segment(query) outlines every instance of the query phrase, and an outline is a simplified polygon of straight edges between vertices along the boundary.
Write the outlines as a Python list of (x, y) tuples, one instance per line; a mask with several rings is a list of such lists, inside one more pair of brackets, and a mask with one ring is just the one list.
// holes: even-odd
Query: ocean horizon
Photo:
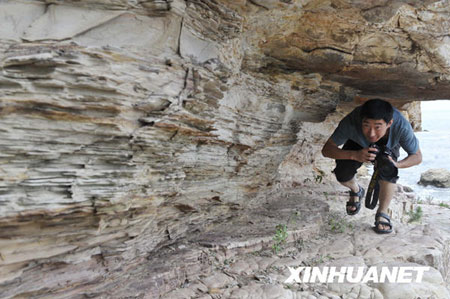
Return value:
[[(419, 200), (429, 200), (446, 202), (450, 202), (450, 188), (439, 188), (431, 186), (423, 186), (418, 184), (421, 174), (429, 169), (440, 168), (444, 168), (450, 171), (450, 158), (446, 156), (450, 151), (450, 100), (438, 100), (434, 101), (427, 101), (421, 102), (422, 116), (422, 131), (415, 133), (419, 141), (423, 157), (422, 164), (406, 169), (399, 169), (399, 174), (400, 178), (398, 183), (402, 185), (411, 187), (415, 192)], [(406, 158), (406, 153), (401, 149), (400, 159)]]

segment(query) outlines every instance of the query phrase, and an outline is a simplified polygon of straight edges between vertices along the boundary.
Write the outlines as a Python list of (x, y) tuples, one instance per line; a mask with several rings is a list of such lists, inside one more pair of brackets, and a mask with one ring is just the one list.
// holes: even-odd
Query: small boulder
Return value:
[(425, 186), (430, 185), (441, 188), (450, 188), (450, 172), (446, 169), (441, 168), (437, 169), (430, 169), (423, 173), (422, 172), (420, 180), (418, 183)]

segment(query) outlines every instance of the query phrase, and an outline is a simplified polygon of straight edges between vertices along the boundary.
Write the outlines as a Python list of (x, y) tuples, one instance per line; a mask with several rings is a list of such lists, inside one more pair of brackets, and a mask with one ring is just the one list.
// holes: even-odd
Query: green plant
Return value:
[(272, 245), (272, 249), (273, 249), (275, 253), (277, 253), (281, 250), (283, 246), (286, 242), (288, 236), (287, 229), (287, 225), (285, 224), (279, 224), (276, 226), (276, 230), (274, 238), (273, 236), (274, 244)]
[(235, 260), (232, 258), (228, 259), (225, 259), (223, 262), (224, 265), (227, 266), (231, 265), (231, 264), (235, 263)]
[(450, 210), (450, 205), (442, 202), (438, 205), (441, 207), (449, 208)]
[(276, 227), (275, 236), (273, 237), (274, 243), (272, 246), (273, 252), (277, 253), (282, 249), (285, 244), (287, 240), (288, 235), (287, 231), (288, 225), (292, 224), (291, 223), (295, 224), (297, 219), (301, 214), (300, 211), (296, 210), (289, 215), (287, 222), (287, 224), (278, 224)]
[(434, 199), (433, 196), (428, 196), (426, 197), (426, 201), (428, 204), (432, 204)]
[(316, 170), (319, 172), (316, 176), (315, 174), (314, 177), (315, 182), (320, 184), (320, 182), (321, 184), (325, 175), (325, 172), (321, 170)]
[(342, 217), (338, 215), (330, 215), (328, 219), (328, 222), (329, 228), (332, 232), (339, 233), (343, 233), (345, 232), (347, 228), (352, 229), (353, 227), (353, 225), (351, 223), (347, 222), (347, 220)]
[(409, 214), (410, 220), (409, 218), (408, 223), (414, 222), (417, 221), (417, 222), (420, 221), (423, 215), (422, 209), (419, 205), (419, 207), (416, 207), (415, 211), (410, 211)]

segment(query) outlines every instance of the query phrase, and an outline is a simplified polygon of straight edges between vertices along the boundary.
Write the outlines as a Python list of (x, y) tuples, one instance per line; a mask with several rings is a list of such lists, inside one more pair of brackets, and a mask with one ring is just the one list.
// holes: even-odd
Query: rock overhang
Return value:
[(282, 7), (260, 10), (248, 17), (247, 32), (244, 32), (246, 43), (244, 66), (253, 71), (270, 68), (273, 73), (277, 68), (280, 72), (318, 73), (325, 79), (339, 83), (346, 87), (354, 89), (359, 96), (414, 101), (440, 99), (450, 97), (450, 57), (448, 33), (450, 26), (445, 16), (449, 8), (441, 1), (429, 1), (412, 4), (401, 1), (391, 1), (387, 5), (392, 9), (379, 11), (378, 17), (368, 13), (377, 9), (377, 5), (364, 4), (354, 1), (338, 4), (334, 0), (329, 7), (313, 0), (301, 8), (295, 7), (294, 3), (289, 4), (296, 9), (289, 11), (287, 3)]

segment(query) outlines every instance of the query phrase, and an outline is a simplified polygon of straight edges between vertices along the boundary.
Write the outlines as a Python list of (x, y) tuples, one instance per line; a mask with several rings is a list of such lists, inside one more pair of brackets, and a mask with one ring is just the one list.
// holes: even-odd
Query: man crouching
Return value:
[[(374, 162), (380, 148), (388, 149), (389, 155), (387, 160), (390, 165), (379, 169), (379, 206), (375, 218), (375, 225), (374, 230), (378, 233), (392, 233), (392, 226), (387, 211), (395, 191), (395, 185), (398, 179), (398, 168), (407, 168), (421, 163), (422, 156), (417, 139), (410, 124), (397, 109), (393, 108), (391, 104), (383, 100), (373, 99), (356, 108), (341, 120), (338, 126), (323, 147), (322, 152), (323, 156), (337, 160), (334, 172), (339, 183), (349, 188), (349, 194), (350, 198), (346, 205), (347, 214), (354, 215), (359, 212), (365, 191), (355, 180), (355, 174), (364, 162)], [(408, 156), (404, 159), (397, 162), (400, 146), (407, 152)]]

